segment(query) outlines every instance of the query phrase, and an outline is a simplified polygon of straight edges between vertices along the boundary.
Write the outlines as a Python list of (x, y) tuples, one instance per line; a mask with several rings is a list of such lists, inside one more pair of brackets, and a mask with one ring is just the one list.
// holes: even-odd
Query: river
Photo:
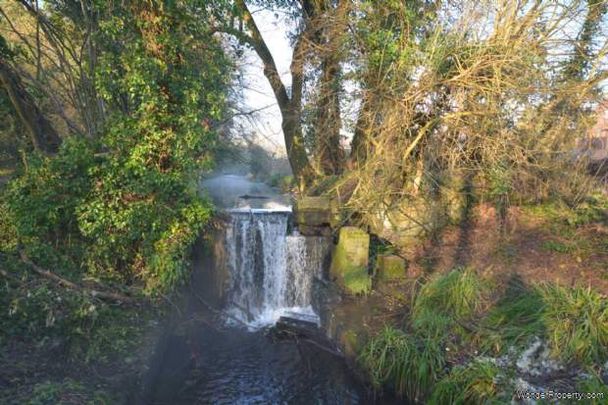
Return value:
[(211, 179), (205, 185), (212, 198), (229, 216), (223, 238), (226, 252), (225, 263), (229, 272), (220, 308), (213, 314), (200, 308), (191, 311), (190, 320), (182, 321), (181, 326), (167, 332), (160, 345), (150, 376), (144, 403), (160, 404), (344, 404), (375, 403), (372, 392), (356, 378), (342, 356), (306, 340), (278, 339), (269, 330), (281, 315), (293, 314), (319, 321), (311, 305), (311, 285), (314, 277), (323, 277), (322, 265), (329, 244), (318, 238), (303, 237), (289, 227), (290, 207), (286, 205), (284, 196), (276, 195), (265, 185), (252, 182), (243, 177), (227, 175)]

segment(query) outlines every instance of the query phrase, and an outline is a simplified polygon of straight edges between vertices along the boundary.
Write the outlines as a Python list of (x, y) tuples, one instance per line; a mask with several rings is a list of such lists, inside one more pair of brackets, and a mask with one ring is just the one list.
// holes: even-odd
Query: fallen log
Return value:
[(26, 264), (35, 272), (41, 276), (54, 281), (58, 284), (70, 289), (82, 292), (95, 298), (122, 303), (137, 304), (138, 302), (136, 299), (116, 292), (101, 291), (84, 287), (59, 276), (51, 271), (44, 269), (32, 262), (26, 254), (22, 251), (19, 252), (22, 261)]

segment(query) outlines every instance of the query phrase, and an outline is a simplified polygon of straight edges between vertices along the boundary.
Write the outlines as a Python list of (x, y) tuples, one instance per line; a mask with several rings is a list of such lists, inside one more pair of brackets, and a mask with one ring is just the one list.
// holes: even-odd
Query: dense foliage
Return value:
[(34, 154), (24, 158), (20, 174), (9, 184), (5, 199), (16, 240), (13, 247), (21, 246), (45, 265), (56, 264), (58, 259), (71, 261), (71, 267), (94, 277), (130, 284), (140, 280), (148, 293), (173, 287), (184, 278), (188, 249), (211, 214), (211, 206), (197, 196), (197, 180), (201, 170), (210, 169), (216, 138), (211, 126), (221, 118), (224, 106), (224, 89), (230, 77), (229, 64), (218, 40), (213, 37), (204, 15), (193, 15), (194, 4), (153, 2), (149, 4), (124, 6), (113, 4), (99, 5), (100, 21), (96, 39), (99, 52), (95, 75), (95, 86), (106, 108), (106, 118), (103, 131), (96, 140), (66, 138), (57, 156), (47, 157)]
[[(561, 211), (579, 207), (567, 222), (576, 225), (606, 218), (606, 194), (590, 200), (590, 191), (600, 184), (591, 174), (580, 142), (596, 118), (594, 110), (605, 96), (608, 2), (600, 0), (544, 1), (312, 0), (146, 0), (105, 1), (95, 0), (19, 0), (0, 3), (0, 310), (0, 346), (9, 347), (17, 337), (43, 350), (65, 349), (86, 359), (103, 359), (106, 348), (132, 352), (147, 319), (142, 297), (165, 297), (187, 278), (189, 249), (214, 212), (211, 203), (199, 196), (199, 178), (218, 161), (238, 166), (245, 159), (250, 173), (288, 191), (297, 185), (300, 194), (329, 196), (345, 224), (363, 227), (403, 257), (426, 241), (441, 245), (441, 232), (450, 221), (460, 224), (459, 253), (466, 248), (473, 205), (479, 201), (494, 203), (503, 237), (511, 203), (540, 208), (539, 201), (556, 200), (552, 209), (542, 208), (554, 227)], [(497, 286), (466, 265), (445, 274), (433, 274), (417, 289), (402, 325), (386, 327), (363, 347), (360, 359), (375, 386), (388, 386), (415, 401), (467, 403), (505, 399), (513, 389), (495, 363), (477, 355), (506, 356), (509, 349), (520, 350), (540, 336), (553, 358), (596, 374), (608, 358), (608, 309), (604, 298), (594, 291), (543, 284), (510, 286), (500, 298), (492, 295)], [(218, 133), (225, 121), (233, 66), (230, 50), (234, 44), (240, 57), (245, 45), (258, 54), (280, 110), (287, 155), (294, 177), (276, 175), (281, 162), (254, 142), (222, 143)], [(257, 8), (286, 13), (292, 41), (291, 80), (286, 80), (271, 52)], [(569, 239), (544, 239), (538, 248), (560, 254), (586, 250), (601, 254), (607, 242), (587, 242), (572, 229)], [(32, 393), (42, 401), (59, 401), (58, 387), (40, 383)], [(589, 389), (606, 389), (599, 377), (578, 382)], [(363, 271), (361, 281), (370, 286), (371, 278)]]

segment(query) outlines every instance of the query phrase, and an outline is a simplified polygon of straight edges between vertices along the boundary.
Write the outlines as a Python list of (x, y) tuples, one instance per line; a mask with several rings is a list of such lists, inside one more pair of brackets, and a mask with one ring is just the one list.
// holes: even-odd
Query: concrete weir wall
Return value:
[[(294, 266), (312, 276), (312, 285), (304, 282), (302, 290), (306, 290), (313, 310), (319, 317), (320, 325), (330, 339), (351, 359), (368, 332), (365, 327), (374, 316), (374, 303), (377, 298), (372, 289), (383, 289), (406, 277), (406, 266), (403, 258), (390, 254), (376, 254), (372, 263), (370, 256), (370, 234), (363, 229), (351, 226), (338, 227), (337, 214), (330, 200), (325, 197), (304, 197), (295, 202), (293, 215), (289, 214), (293, 223), (285, 235), (285, 245), (292, 249), (288, 266)], [(227, 212), (222, 226), (222, 222), (206, 237), (204, 245), (197, 248), (194, 256), (199, 268), (200, 295), (206, 300), (220, 308), (230, 307), (232, 279), (230, 266), (234, 267), (227, 244), (227, 231), (236, 214)], [(303, 280), (293, 279), (287, 283), (294, 286)], [(246, 215), (242, 210), (237, 210), (238, 215)], [(232, 233), (236, 229), (232, 222)]]
[(335, 280), (348, 294), (368, 294), (372, 286), (372, 281), (368, 270), (369, 264), (369, 255), (370, 237), (368, 233), (356, 227), (342, 227), (339, 232), (339, 236), (338, 243), (335, 247), (333, 252), (330, 273), (332, 280)]

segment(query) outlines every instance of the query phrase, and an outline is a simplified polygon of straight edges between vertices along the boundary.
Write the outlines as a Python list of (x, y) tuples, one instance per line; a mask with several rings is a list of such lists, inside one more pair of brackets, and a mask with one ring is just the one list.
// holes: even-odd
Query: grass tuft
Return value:
[(369, 373), (373, 383), (377, 388), (386, 385), (392, 387), (398, 395), (402, 397), (406, 396), (412, 400), (418, 401), (427, 397), (431, 389), (445, 365), (445, 360), (440, 343), (434, 340), (422, 339), (416, 335), (410, 335), (391, 327), (385, 327), (379, 334), (370, 340), (363, 350), (359, 358), (360, 362)]
[(477, 275), (475, 271), (469, 268), (458, 268), (454, 270), (431, 280), (424, 285), (420, 291), (414, 303), (414, 314), (427, 310), (431, 310), (442, 313), (448, 314), (452, 314), (460, 318), (468, 317), (481, 310), (484, 302), (484, 294), (488, 291), (487, 284)]
[(593, 396), (589, 398), (584, 398), (588, 401), (587, 403), (594, 405), (606, 404), (608, 400), (608, 385), (604, 383), (599, 375), (593, 374), (588, 378), (584, 380), (578, 382), (576, 388), (578, 392), (588, 393)]
[(458, 366), (453, 368), (448, 375), (436, 384), (432, 395), (427, 403), (440, 405), (447, 404), (461, 405), (468, 404), (486, 404), (496, 400), (498, 392), (497, 382), (500, 369), (492, 362), (488, 360), (476, 360), (464, 366)]
[(491, 350), (499, 354), (505, 349), (512, 346), (517, 347), (523, 347), (535, 336), (543, 336), (545, 329), (543, 314), (545, 304), (541, 295), (536, 289), (531, 289), (516, 281), (511, 281), (508, 286), (505, 294), (487, 314), (481, 323), (480, 336), (479, 340), (482, 350)]
[(608, 303), (601, 295), (588, 289), (578, 287), (566, 289), (560, 286), (546, 284), (538, 287), (539, 292), (542, 296), (545, 304), (543, 316), (550, 348), (554, 356), (559, 358), (566, 362), (576, 361), (584, 365), (603, 363), (608, 356)]

